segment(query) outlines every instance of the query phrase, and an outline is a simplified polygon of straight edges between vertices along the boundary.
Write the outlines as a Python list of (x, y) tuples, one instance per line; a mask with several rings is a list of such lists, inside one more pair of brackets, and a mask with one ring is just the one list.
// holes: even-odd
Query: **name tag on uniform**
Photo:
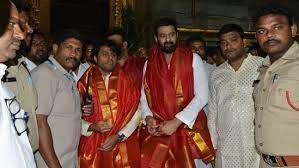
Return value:
[(5, 77), (1, 79), (3, 82), (16, 82), (17, 81), (15, 77)]

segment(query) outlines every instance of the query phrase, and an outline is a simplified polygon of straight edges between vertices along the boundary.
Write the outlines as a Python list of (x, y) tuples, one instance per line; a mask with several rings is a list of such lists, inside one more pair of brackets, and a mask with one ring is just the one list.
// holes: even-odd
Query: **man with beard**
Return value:
[(261, 165), (262, 168), (271, 167), (299, 167), (299, 148), (298, 144), (299, 132), (298, 133), (299, 125), (299, 74), (299, 44), (294, 40), (297, 30), (297, 26), (290, 14), (280, 7), (274, 6), (270, 6), (260, 9), (254, 18), (257, 39), (260, 46), (268, 55), (269, 59), (265, 60), (262, 67), (259, 69), (260, 73), (254, 91), (255, 107), (256, 111), (255, 120), (255, 140), (257, 149), (262, 154)]
[(152, 53), (144, 67), (144, 79), (142, 84), (141, 97), (141, 106), (143, 118), (146, 120), (147, 129), (142, 130), (143, 139), (141, 150), (141, 167), (147, 168), (150, 167), (183, 167), (187, 168), (202, 167), (210, 167), (210, 163), (214, 158), (214, 151), (207, 126), (205, 113), (202, 109), (206, 105), (208, 98), (208, 79), (201, 58), (197, 54), (193, 54), (189, 48), (177, 43), (178, 32), (177, 31), (177, 22), (170, 18), (162, 18), (155, 24), (155, 40), (157, 44), (152, 49)]
[(32, 34), (28, 35), (31, 36), (29, 44), (29, 52), (27, 53), (25, 61), (28, 69), (31, 72), (34, 68), (42, 63), (48, 59), (47, 48), (47, 39), (44, 33), (41, 32), (37, 30), (35, 30)]
[[(38, 134), (36, 116), (35, 112), (37, 107), (37, 94), (34, 86), (32, 80), (31, 76), (28, 69), (26, 65), (25, 58), (22, 52), (18, 51), (17, 56), (13, 59), (6, 62), (5, 64), (9, 66), (7, 70), (8, 72), (2, 79), (7, 87), (15, 94), (17, 99), (19, 102), (22, 109), (27, 112), (29, 116), (28, 123), (28, 131), (29, 129), (28, 135), (30, 143), (34, 152), (38, 149), (39, 142), (38, 141)], [(33, 31), (29, 24), (29, 19), (30, 5), (27, 3), (23, 3), (19, 11), (20, 21), (20, 25), (24, 32), (25, 37)], [(20, 49), (22, 51), (22, 44)]]
[(254, 146), (254, 127), (253, 123), (254, 117), (254, 107), (252, 97), (252, 93), (253, 89), (252, 85), (253, 81), (257, 79), (258, 75), (257, 69), (261, 64), (264, 58), (253, 56), (250, 54), (246, 54), (244, 46), (244, 34), (243, 30), (239, 25), (233, 24), (227, 24), (222, 27), (219, 33), (220, 47), (227, 60), (213, 71), (211, 77), (209, 100), (208, 105), (209, 103), (208, 123), (214, 147), (217, 149), (216, 156), (216, 168), (257, 168), (259, 165), (259, 158)]
[(73, 168), (78, 166), (77, 157), (77, 150), (81, 132), (81, 109), (79, 92), (78, 92), (74, 78), (71, 71), (78, 63), (80, 59), (82, 50), (82, 46), (80, 34), (74, 30), (67, 29), (56, 35), (53, 46), (55, 53), (54, 57), (50, 57), (47, 61), (43, 63), (32, 71), (32, 76), (38, 95), (37, 121), (39, 130), (39, 151), (35, 154), (38, 167), (54, 167)]

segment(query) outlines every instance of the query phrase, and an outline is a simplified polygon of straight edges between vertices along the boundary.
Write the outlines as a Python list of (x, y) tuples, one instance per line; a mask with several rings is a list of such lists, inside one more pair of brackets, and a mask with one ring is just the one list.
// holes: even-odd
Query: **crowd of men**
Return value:
[(234, 24), (224, 24), (218, 32), (219, 46), (206, 54), (206, 42), (200, 36), (193, 36), (184, 43), (178, 39), (177, 22), (171, 18), (160, 18), (153, 26), (155, 43), (152, 47), (146, 59), (136, 56), (142, 52), (129, 53), (126, 36), (120, 28), (114, 28), (107, 33), (105, 39), (89, 41), (84, 40), (79, 32), (73, 29), (65, 29), (55, 35), (50, 53), (47, 37), (41, 31), (32, 29), (29, 24), (30, 6), (22, 0), (1, 0), (0, 41), (0, 156), (1, 167), (14, 168), (92, 168), (196, 168), (238, 168), (299, 167), (299, 146), (297, 141), (299, 124), (299, 75), (299, 46), (295, 39), (297, 27), (293, 17), (285, 10), (279, 7), (267, 6), (259, 9), (253, 19), (259, 49), (268, 54), (265, 58), (246, 50), (244, 32), (241, 26)]

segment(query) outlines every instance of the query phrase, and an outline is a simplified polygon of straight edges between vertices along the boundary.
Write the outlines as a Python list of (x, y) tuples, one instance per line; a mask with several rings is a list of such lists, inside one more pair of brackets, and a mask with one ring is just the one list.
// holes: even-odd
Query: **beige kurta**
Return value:
[[(299, 156), (299, 102), (299, 46), (296, 41), (283, 56), (271, 65), (269, 61), (264, 63), (264, 65), (260, 69), (260, 75), (258, 78), (254, 91), (255, 107), (256, 111), (255, 122), (255, 140), (257, 149), (264, 154), (276, 156)], [(260, 167), (267, 167), (265, 163)]]
[[(48, 116), (48, 123), (50, 127), (52, 134), (53, 139), (54, 149), (63, 168), (73, 168), (77, 167), (77, 150), (79, 142), (80, 135), (81, 121), (81, 110), (79, 93), (76, 87), (75, 81), (73, 80), (71, 75), (53, 58), (48, 58), (50, 59), (33, 70), (32, 75), (34, 83), (35, 83), (38, 95), (38, 107), (36, 113), (39, 114)], [(36, 159), (38, 167), (47, 167), (39, 153), (36, 154)]]
[(29, 114), (28, 127), (29, 130), (28, 135), (31, 146), (33, 151), (37, 150), (39, 145), (38, 132), (36, 118), (37, 98), (37, 94), (35, 88), (33, 84), (32, 79), (28, 70), (25, 66), (26, 66), (25, 61), (25, 57), (21, 57), (18, 61), (19, 62), (18, 64), (14, 66), (10, 66), (7, 70), (9, 72), (7, 76), (9, 78), (16, 78), (16, 80), (15, 81), (5, 82), (4, 84), (15, 94), (17, 99), (21, 106), (21, 108)]

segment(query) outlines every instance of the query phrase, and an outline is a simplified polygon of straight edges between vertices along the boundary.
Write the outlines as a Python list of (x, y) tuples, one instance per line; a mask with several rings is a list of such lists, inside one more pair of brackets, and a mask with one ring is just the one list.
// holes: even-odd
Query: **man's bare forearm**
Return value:
[(37, 120), (39, 131), (39, 151), (44, 160), (49, 168), (61, 168), (59, 161), (54, 149), (53, 145), (53, 141), (51, 131), (47, 121), (47, 116), (41, 115), (37, 115)]

